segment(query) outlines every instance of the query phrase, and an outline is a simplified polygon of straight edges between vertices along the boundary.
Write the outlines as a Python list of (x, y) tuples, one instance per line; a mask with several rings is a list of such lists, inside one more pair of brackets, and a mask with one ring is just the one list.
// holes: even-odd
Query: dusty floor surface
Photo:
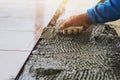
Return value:
[(100, 25), (92, 25), (91, 28), (87, 30), (87, 31), (80, 34), (74, 35), (68, 35), (58, 34), (54, 35), (51, 39), (43, 39), (39, 41), (29, 58), (19, 78), (19, 80), (120, 80), (120, 40), (115, 30), (107, 25), (102, 25), (98, 24)]

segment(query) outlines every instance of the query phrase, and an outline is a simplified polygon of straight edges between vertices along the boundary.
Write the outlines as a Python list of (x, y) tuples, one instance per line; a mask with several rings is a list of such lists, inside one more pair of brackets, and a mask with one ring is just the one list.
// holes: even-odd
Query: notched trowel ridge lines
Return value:
[(120, 40), (115, 30), (109, 26), (104, 24), (98, 24), (96, 25), (91, 25), (90, 29), (88, 31), (75, 35), (71, 35), (55, 34), (53, 33), (51, 34), (55, 36), (49, 39), (47, 39), (43, 38), (40, 42), (39, 41), (32, 53), (26, 65), (25, 66), (23, 71), (20, 76), (19, 80), (120, 80), (120, 55), (119, 46), (117, 45), (120, 45)]

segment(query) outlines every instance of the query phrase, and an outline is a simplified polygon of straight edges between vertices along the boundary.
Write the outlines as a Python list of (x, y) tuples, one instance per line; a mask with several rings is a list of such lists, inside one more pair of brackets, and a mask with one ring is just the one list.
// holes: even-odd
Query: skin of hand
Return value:
[(67, 32), (68, 34), (75, 33), (79, 33), (80, 31), (76, 29), (77, 30), (73, 30), (69, 31), (71, 30), (67, 31), (66, 28), (72, 27), (71, 26), (75, 27), (78, 26), (76, 27), (81, 26), (79, 27), (83, 26), (84, 29), (88, 28), (88, 26), (92, 24), (92, 22), (89, 18), (85, 12), (84, 14), (76, 15), (72, 16), (62, 23), (64, 24), (61, 25), (61, 29), (64, 30), (65, 29), (64, 33), (65, 31), (65, 35)]

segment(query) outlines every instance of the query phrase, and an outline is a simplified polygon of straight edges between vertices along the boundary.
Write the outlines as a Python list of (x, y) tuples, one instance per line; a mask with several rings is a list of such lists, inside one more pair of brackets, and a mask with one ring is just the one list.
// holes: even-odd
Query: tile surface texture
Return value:
[(7, 80), (14, 79), (19, 72), (19, 71), (21, 68), (26, 59), (26, 57), (28, 57), (30, 52), (28, 51), (29, 52), (24, 52), (10, 51), (0, 51), (0, 66), (1, 64), (0, 69), (0, 80)]

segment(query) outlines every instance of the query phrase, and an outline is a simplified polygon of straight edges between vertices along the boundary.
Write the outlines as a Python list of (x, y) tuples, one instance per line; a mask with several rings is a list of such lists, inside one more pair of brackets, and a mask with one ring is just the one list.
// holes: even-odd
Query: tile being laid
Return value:
[(0, 17), (12, 17), (25, 18), (31, 18), (35, 17), (35, 8), (21, 8), (20, 6), (20, 8), (16, 6), (18, 8), (9, 8), (11, 7), (5, 8), (1, 8), (0, 6), (0, 14), (1, 12)]
[(0, 51), (0, 80), (10, 80), (15, 78), (19, 72), (19, 71), (26, 60), (30, 53), (31, 52), (19, 52), (13, 51), (15, 52), (9, 51), (11, 52), (7, 51)]
[(24, 0), (3, 0), (5, 1), (1, 0), (0, 1), (0, 14), (1, 12), (0, 17), (30, 17), (30, 18), (35, 16), (35, 9), (36, 11), (35, 6), (35, 2), (37, 1), (33, 0), (28, 0), (30, 1)]
[(34, 31), (35, 27), (35, 18), (19, 18), (10, 17), (6, 18), (0, 18), (0, 31), (3, 30), (10, 30), (23, 31)]
[(34, 32), (30, 32), (18, 31), (0, 31), (0, 50), (18, 50), (31, 51), (34, 46), (36, 42), (36, 38), (37, 36), (35, 35), (38, 35)]

